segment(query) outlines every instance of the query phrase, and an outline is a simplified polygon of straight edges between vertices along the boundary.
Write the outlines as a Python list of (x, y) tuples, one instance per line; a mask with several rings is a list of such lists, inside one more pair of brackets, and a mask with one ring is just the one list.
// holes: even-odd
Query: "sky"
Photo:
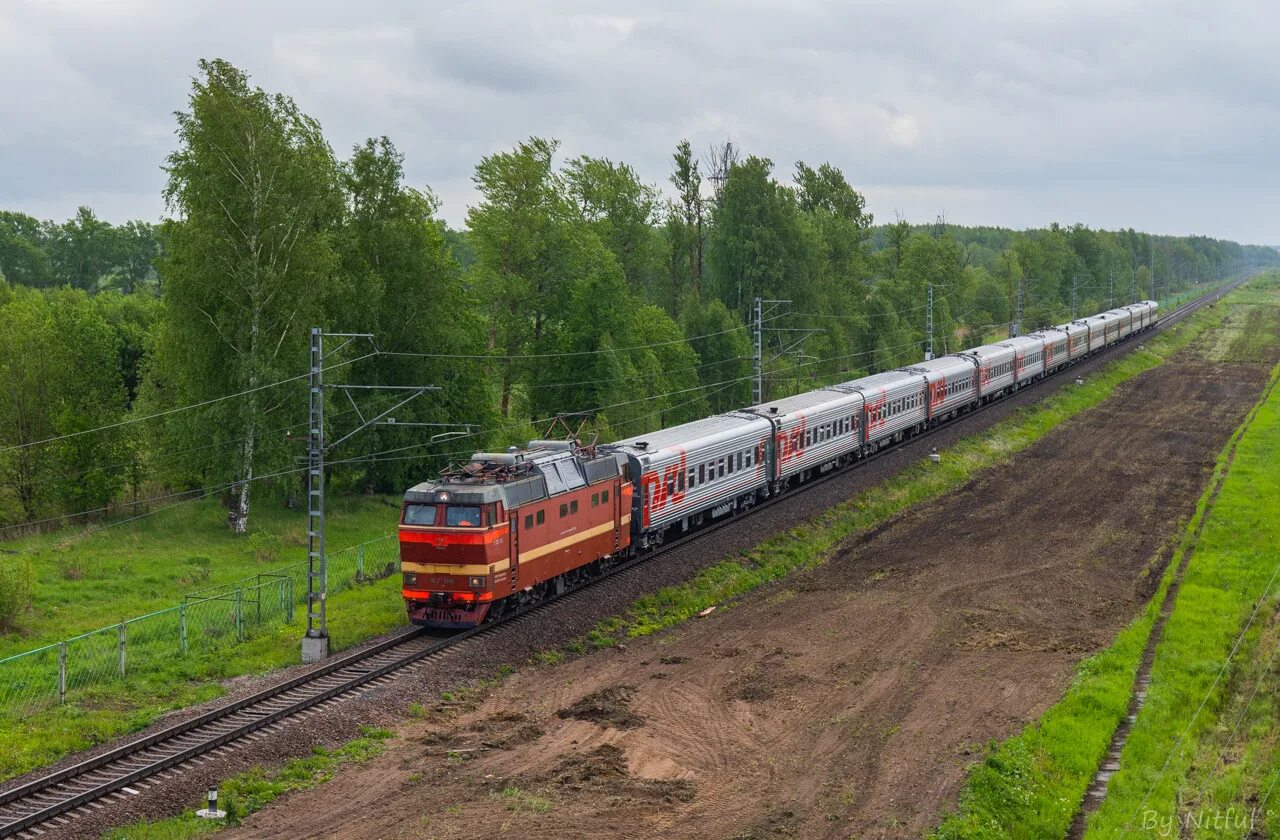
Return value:
[(4, 0), (0, 5), (0, 207), (61, 220), (86, 204), (110, 222), (163, 217), (164, 157), (175, 148), (173, 112), (184, 109), (199, 58), (227, 58), (269, 91), (286, 93), (319, 122), (340, 158), (368, 136), (388, 135), (404, 154), (408, 181), (436, 192), (448, 222), (461, 227), (476, 196), (471, 177), (477, 160), (535, 134), (560, 140), (563, 159), (585, 153), (631, 164), (646, 181), (666, 188), (673, 148), (684, 137), (703, 153), (723, 139), (774, 162), (777, 176), (788, 182), (796, 161), (833, 163), (864, 195), (877, 221), (934, 221), (1026, 228), (1059, 222), (1280, 244), (1280, 153), (1280, 15), (1264, 2), (911, 2), (814, 3), (779, 0), (715, 4), (684, 0), (497, 2), (392, 1)]

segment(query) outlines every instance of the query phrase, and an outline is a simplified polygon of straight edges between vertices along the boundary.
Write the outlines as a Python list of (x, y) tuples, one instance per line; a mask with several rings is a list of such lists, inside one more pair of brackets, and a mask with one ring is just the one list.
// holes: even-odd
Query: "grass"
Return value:
[[(974, 838), (1040, 838), (1064, 836), (1120, 721), (1127, 712), (1132, 686), (1144, 649), (1175, 569), (1192, 546), (1194, 534), (1204, 520), (1205, 532), (1222, 526), (1224, 515), (1231, 517), (1229, 497), (1253, 480), (1242, 468), (1241, 454), (1245, 446), (1254, 447), (1271, 434), (1260, 422), (1264, 412), (1280, 412), (1280, 393), (1273, 392), (1266, 404), (1258, 407), (1249, 434), (1241, 438), (1241, 429), (1231, 438), (1242, 442), (1226, 479), (1228, 444), (1216, 462), (1214, 474), (1164, 574), (1156, 594), (1141, 615), (1120, 633), (1112, 646), (1081, 663), (1069, 690), (1041, 719), (1010, 740), (990, 746), (986, 758), (972, 768), (956, 812), (945, 819), (933, 836), (934, 840)], [(1277, 277), (1272, 276), (1234, 293), (1219, 310), (1217, 328), (1198, 332), (1194, 352), (1215, 360), (1254, 361), (1274, 357), (1277, 320)], [(1196, 582), (1189, 565), (1178, 599), (1178, 611), (1183, 609), (1184, 599), (1196, 600)], [(1211, 491), (1220, 479), (1225, 481), (1210, 518), (1206, 517)], [(1261, 304), (1270, 307), (1270, 317), (1260, 321), (1256, 314)], [(1199, 564), (1203, 533), (1191, 562)], [(1116, 790), (1118, 776), (1112, 778), (1112, 792)], [(1090, 836), (1115, 836), (1109, 831)]]
[[(18, 618), (18, 630), (0, 636), (0, 658), (179, 603), (187, 591), (231, 581), (306, 559), (306, 510), (289, 510), (266, 496), (257, 499), (248, 536), (234, 536), (225, 525), (225, 509), (213, 500), (189, 504), (78, 539), (66, 530), (0, 543), (0, 560), (5, 552), (25, 552), (31, 560), (36, 576), (32, 608)], [(387, 497), (350, 497), (331, 500), (326, 518), (328, 546), (333, 550), (389, 534), (395, 529), (396, 503)]]
[(750, 552), (709, 567), (687, 582), (666, 588), (638, 600), (624, 613), (601, 622), (587, 635), (588, 646), (610, 647), (624, 638), (641, 636), (675, 626), (711, 606), (720, 605), (794, 572), (822, 564), (846, 538), (875, 525), (909, 507), (957, 489), (982, 470), (1007, 462), (1012, 456), (1045, 436), (1063, 421), (1104, 401), (1119, 384), (1162, 363), (1167, 357), (1223, 322), (1223, 306), (1202, 311), (1158, 336), (1140, 339), (1146, 347), (1133, 350), (1088, 378), (1083, 386), (1064, 387), (1033, 407), (1022, 409), (982, 434), (967, 439), (943, 452), (940, 464), (922, 461), (883, 483), (831, 509), (800, 526), (769, 539)]
[[(170, 667), (149, 672), (83, 695), (77, 701), (29, 716), (0, 715), (0, 779), (10, 778), (110, 739), (146, 727), (167, 712), (218, 697), (226, 691), (222, 681), (246, 675), (259, 675), (298, 663), (300, 640), (304, 626), (300, 610), (294, 623), (272, 626), (241, 644), (219, 649), (211, 656), (174, 659)], [(327, 600), (332, 650), (344, 650), (374, 635), (402, 627), (405, 622), (398, 577), (336, 593)]]
[[(1254, 662), (1260, 639), (1274, 640), (1276, 545), (1280, 543), (1280, 474), (1275, 467), (1280, 458), (1280, 388), (1257, 410), (1247, 434), (1240, 439), (1229, 473), (1190, 558), (1176, 605), (1157, 648), (1147, 700), (1127, 741), (1105, 802), (1089, 821), (1087, 837), (1151, 836), (1152, 825), (1182, 824), (1184, 837), (1241, 836), (1242, 830), (1198, 826), (1206, 814), (1233, 806), (1246, 812), (1260, 804), (1278, 760), (1274, 739), (1275, 703), (1273, 694), (1254, 706), (1246, 700), (1263, 668)], [(1241, 743), (1232, 745), (1230, 733), (1237, 719), (1250, 722)], [(1280, 820), (1262, 814), (1272, 837), (1280, 835)], [(1280, 804), (1273, 794), (1270, 811)], [(1248, 625), (1256, 607), (1259, 618)]]
[(143, 821), (108, 832), (104, 837), (108, 840), (184, 840), (213, 834), (228, 826), (239, 825), (243, 819), (284, 794), (310, 789), (330, 780), (343, 765), (367, 761), (383, 751), (386, 740), (392, 736), (388, 730), (364, 727), (362, 737), (333, 750), (316, 747), (311, 756), (290, 760), (278, 769), (270, 772), (255, 768), (227, 779), (219, 785), (219, 807), (228, 812), (225, 820), (209, 820), (197, 818), (194, 807), (178, 816), (153, 822)]

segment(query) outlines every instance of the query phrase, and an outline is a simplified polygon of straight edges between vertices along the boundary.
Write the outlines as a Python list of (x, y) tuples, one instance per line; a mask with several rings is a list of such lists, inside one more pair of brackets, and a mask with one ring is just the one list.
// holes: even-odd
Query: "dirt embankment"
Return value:
[(669, 633), (551, 667), (528, 669), (509, 679), (477, 708), (439, 707), (425, 720), (408, 723), (384, 756), (254, 816), (232, 836), (354, 838), (917, 837), (955, 801), (967, 764), (981, 755), (984, 743), (1017, 732), (1060, 697), (1079, 659), (1108, 644), (1152, 592), (1169, 543), (1192, 511), (1214, 457), (1266, 381), (1265, 365), (1210, 363), (1189, 351), (1120, 387), (1111, 400), (1063, 425), (1001, 469), (989, 471), (961, 490), (855, 540), (824, 566)]

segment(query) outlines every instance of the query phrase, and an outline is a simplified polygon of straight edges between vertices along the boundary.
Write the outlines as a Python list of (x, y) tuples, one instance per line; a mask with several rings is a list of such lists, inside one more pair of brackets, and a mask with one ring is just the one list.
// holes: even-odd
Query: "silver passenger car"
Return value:
[(1115, 340), (1119, 325), (1115, 317), (1102, 314), (1098, 314), (1075, 321), (1088, 328), (1089, 334), (1088, 347), (1090, 352), (1104, 348)]
[(702, 419), (622, 440), (601, 448), (626, 454), (635, 491), (634, 510), (644, 532), (660, 530), (679, 521), (687, 528), (693, 518), (701, 519), (707, 513), (716, 516), (732, 512), (742, 496), (767, 486), (768, 478), (767, 467), (773, 427), (769, 420), (753, 414), (735, 412)]
[(862, 443), (863, 395), (859, 392), (829, 389), (821, 389), (750, 407), (743, 411), (770, 419), (774, 424), (773, 480), (786, 480), (806, 470), (830, 464), (840, 457), (858, 451)]
[(1069, 334), (1064, 327), (1050, 327), (1043, 330), (1029, 333), (1028, 337), (1040, 339), (1043, 343), (1044, 371), (1053, 372), (1070, 361), (1069, 344)]
[(1044, 371), (1044, 339), (1037, 337), (1023, 336), (1010, 339), (1004, 342), (1000, 342), (1000, 346), (1008, 347), (1014, 349), (1014, 370), (1015, 382), (1020, 385), (1041, 375)]
[(1074, 361), (1090, 352), (1089, 333), (1089, 327), (1081, 322), (1075, 321), (1064, 324), (1058, 325), (1053, 328), (1068, 333), (1068, 348), (1070, 360)]
[(976, 361), (972, 357), (959, 355), (946, 355), (904, 368), (906, 372), (924, 376), (927, 382), (928, 402), (927, 416), (930, 421), (978, 400)]
[(1015, 349), (1004, 344), (982, 345), (959, 354), (974, 359), (978, 367), (979, 397), (986, 399), (1015, 384)]
[(862, 394), (864, 401), (864, 444), (873, 451), (884, 440), (924, 424), (927, 418), (925, 389), (926, 381), (925, 376), (904, 371), (889, 371), (846, 382), (833, 387), (843, 391)]

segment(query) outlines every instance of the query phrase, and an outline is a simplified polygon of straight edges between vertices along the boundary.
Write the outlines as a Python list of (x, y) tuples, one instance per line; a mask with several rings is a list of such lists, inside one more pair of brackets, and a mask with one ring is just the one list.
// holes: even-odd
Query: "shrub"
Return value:
[(5, 632), (17, 630), (21, 616), (31, 609), (34, 589), (34, 571), (30, 558), (19, 555), (10, 558), (0, 559), (0, 630)]

